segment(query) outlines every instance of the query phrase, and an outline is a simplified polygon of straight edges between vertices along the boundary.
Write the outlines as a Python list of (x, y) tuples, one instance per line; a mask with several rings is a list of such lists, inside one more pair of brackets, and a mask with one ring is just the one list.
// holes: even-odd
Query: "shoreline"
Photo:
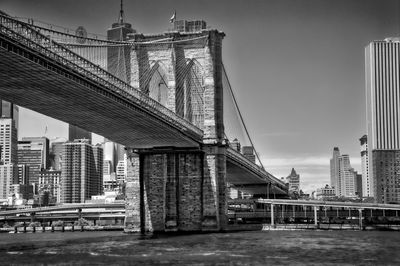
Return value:
[[(187, 232), (183, 231), (165, 232), (156, 232), (154, 233), (167, 235), (192, 234), (216, 233), (220, 232), (225, 233), (241, 231), (271, 231), (300, 230), (322, 230), (334, 231), (338, 230), (365, 231), (400, 231), (400, 225), (381, 224), (369, 225), (363, 225), (361, 229), (358, 224), (317, 224), (319, 225), (311, 224), (277, 224), (273, 225), (269, 224), (229, 224), (225, 230), (217, 231), (199, 231)], [(24, 226), (18, 227), (0, 228), (0, 235), (5, 234), (32, 234), (55, 233), (105, 232), (123, 232), (125, 235), (136, 234), (135, 232), (124, 231), (124, 226), (91, 226), (56, 226), (34, 227)]]

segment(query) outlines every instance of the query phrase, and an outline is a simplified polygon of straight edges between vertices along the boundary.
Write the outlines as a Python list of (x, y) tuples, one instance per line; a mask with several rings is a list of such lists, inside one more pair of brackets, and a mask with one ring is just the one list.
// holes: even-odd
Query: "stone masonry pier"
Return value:
[(152, 231), (156, 232), (175, 231), (217, 231), (225, 229), (227, 224), (226, 177), (225, 147), (207, 146), (201, 150), (181, 149), (128, 151), (128, 175), (126, 184), (127, 188), (125, 230), (127, 232), (145, 232)]

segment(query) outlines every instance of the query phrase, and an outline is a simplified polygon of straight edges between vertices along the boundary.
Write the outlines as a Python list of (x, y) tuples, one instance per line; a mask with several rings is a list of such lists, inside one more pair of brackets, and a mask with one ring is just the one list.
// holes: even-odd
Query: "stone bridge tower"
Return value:
[(190, 121), (204, 132), (203, 143), (189, 147), (157, 147), (145, 148), (131, 147), (127, 149), (128, 161), (128, 173), (126, 183), (126, 208), (125, 231), (129, 232), (162, 231), (217, 231), (225, 229), (227, 221), (226, 182), (226, 147), (224, 143), (222, 69), (222, 40), (225, 34), (215, 30), (205, 30), (195, 33), (170, 32), (158, 35), (132, 34), (135, 43), (130, 52), (130, 82), (133, 87), (137, 88), (182, 117)]

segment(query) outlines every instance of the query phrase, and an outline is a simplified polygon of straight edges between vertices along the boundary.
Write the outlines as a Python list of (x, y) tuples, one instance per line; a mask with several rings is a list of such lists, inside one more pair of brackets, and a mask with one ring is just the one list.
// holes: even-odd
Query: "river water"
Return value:
[(269, 231), (257, 232), (250, 232), (220, 233), (207, 234), (167, 236), (150, 236), (128, 235), (118, 232), (50, 233), (22, 234), (0, 234), (0, 265), (19, 264), (91, 265), (400, 265), (400, 232), (364, 231)]

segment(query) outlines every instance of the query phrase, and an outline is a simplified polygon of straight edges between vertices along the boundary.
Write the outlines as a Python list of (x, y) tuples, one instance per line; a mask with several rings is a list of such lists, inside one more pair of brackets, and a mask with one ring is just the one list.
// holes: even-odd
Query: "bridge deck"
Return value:
[[(195, 147), (202, 141), (202, 134), (178, 122), (172, 123), (159, 115), (165, 113), (165, 116), (176, 116), (177, 122), (181, 119), (164, 107), (160, 107), (153, 112), (138, 99), (121, 89), (111, 89), (113, 85), (104, 86), (107, 82), (99, 82), (105, 77), (84, 74), (85, 70), (79, 71), (79, 66), (65, 58), (46, 50), (40, 43), (50, 41), (41, 35), (39, 40), (31, 40), (15, 32), (0, 24), (0, 98), (68, 123), (76, 125), (87, 130), (101, 135), (126, 146), (137, 148), (145, 148), (159, 146)], [(24, 31), (29, 33), (29, 27)], [(91, 62), (82, 62), (87, 65)]]

